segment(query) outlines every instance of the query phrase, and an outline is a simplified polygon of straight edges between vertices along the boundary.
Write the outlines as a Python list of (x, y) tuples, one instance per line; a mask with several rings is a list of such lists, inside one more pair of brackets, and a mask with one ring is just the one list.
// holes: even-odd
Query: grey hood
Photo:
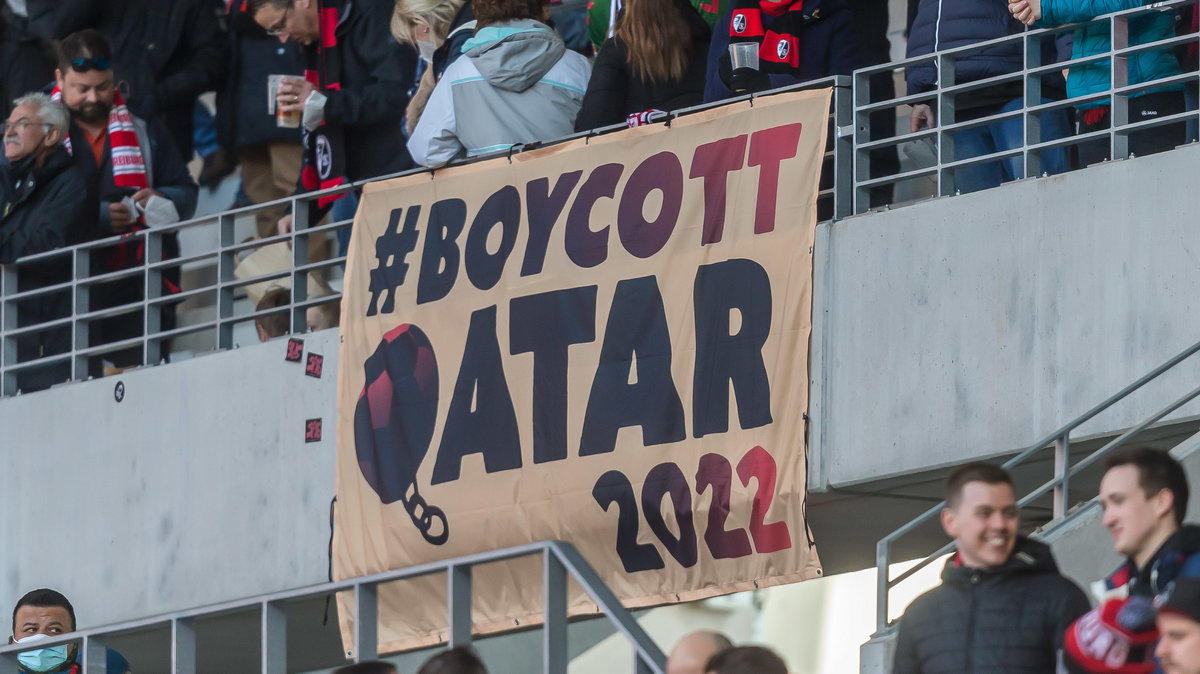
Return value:
[(538, 21), (524, 19), (496, 23), (481, 29), (463, 45), (463, 53), (470, 58), (486, 81), (496, 88), (516, 92), (523, 92), (538, 82), (563, 57), (565, 46), (561, 38), (549, 27)]

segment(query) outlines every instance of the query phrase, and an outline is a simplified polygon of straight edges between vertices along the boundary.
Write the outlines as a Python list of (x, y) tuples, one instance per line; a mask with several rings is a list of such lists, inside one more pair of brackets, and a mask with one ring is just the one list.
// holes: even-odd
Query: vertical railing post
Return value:
[(104, 642), (98, 637), (92, 637), (84, 636), (80, 646), (81, 652), (79, 659), (82, 663), (82, 674), (107, 674), (107, 649)]
[(264, 601), (261, 606), (261, 645), (260, 649), (261, 661), (260, 674), (287, 674), (287, 627), (286, 614), (282, 605), (274, 602)]
[(10, 654), (0, 655), (0, 674), (19, 674), (18, 663), (16, 653)]
[(308, 271), (299, 272), (295, 269), (309, 263), (310, 235), (307, 230), (318, 223), (310, 222), (310, 206), (307, 200), (293, 199), (293, 216), (292, 249), (293, 256), (291, 306), (289, 310), (290, 331), (294, 334), (302, 332), (306, 327), (304, 312), (296, 308), (296, 304), (307, 299), (308, 280)]
[(1042, 150), (1030, 152), (1029, 145), (1043, 142), (1040, 114), (1029, 114), (1029, 107), (1041, 105), (1043, 99), (1042, 88), (1042, 74), (1030, 76), (1028, 71), (1042, 66), (1042, 41), (1046, 38), (1045, 34), (1031, 35), (1027, 30), (1023, 35), (1025, 70), (1023, 78), (1024, 100), (1022, 121), (1023, 121), (1023, 150), (1021, 166), (1022, 174), (1015, 178), (1025, 178), (1039, 176), (1042, 172)]
[(854, 121), (854, 108), (852, 80), (839, 75), (833, 88), (834, 144), (833, 219), (838, 220), (854, 214), (854, 140), (855, 136)]
[(1070, 443), (1069, 432), (1054, 440), (1054, 465), (1056, 484), (1053, 494), (1053, 519), (1059, 519), (1065, 516), (1068, 505), (1069, 493)]
[(954, 55), (938, 54), (936, 60), (938, 82), (936, 92), (936, 112), (935, 117), (937, 132), (938, 159), (937, 164), (937, 196), (948, 196), (956, 193), (956, 182), (953, 169), (948, 172), (942, 165), (955, 161), (955, 149), (954, 132), (946, 133), (943, 128), (956, 121), (955, 108), (955, 94), (945, 95), (944, 89), (956, 84)]
[(162, 330), (162, 314), (165, 309), (165, 305), (153, 301), (162, 297), (163, 282), (162, 278), (164, 270), (160, 267), (151, 266), (163, 261), (163, 234), (152, 228), (144, 231), (145, 245), (143, 324), (143, 364), (148, 365), (157, 364), (162, 358), (161, 338), (157, 336)]
[(871, 140), (870, 112), (861, 112), (861, 107), (870, 104), (870, 73), (861, 70), (853, 73), (852, 91), (853, 107), (853, 203), (852, 207), (853, 213), (864, 213), (870, 208), (870, 188), (859, 188), (860, 183), (870, 179), (871, 171), (870, 151), (860, 149), (860, 145)]
[(448, 571), (448, 592), (449, 647), (466, 646), (471, 645), (472, 611), (472, 581), (471, 574), (472, 570), (470, 566), (452, 565)]
[(373, 584), (360, 584), (355, 587), (355, 626), (354, 630), (355, 644), (354, 650), (355, 662), (361, 662), (373, 660), (378, 657), (378, 586)]
[(172, 674), (196, 674), (196, 638), (194, 621), (190, 619), (176, 619), (171, 621), (171, 658)]
[(78, 317), (90, 311), (90, 287), (89, 283), (91, 251), (75, 248), (72, 252), (72, 261), (73, 269), (72, 286), (71, 359), (71, 375), (74, 380), (85, 379), (88, 373), (88, 357), (79, 353), (90, 347), (90, 319), (79, 319)]
[(544, 554), (544, 598), (545, 602), (543, 636), (543, 658), (545, 674), (560, 674), (567, 671), (568, 654), (567, 647), (568, 636), (567, 623), (567, 573), (565, 567), (548, 546)]
[(1111, 39), (1110, 44), (1112, 57), (1110, 61), (1110, 102), (1110, 143), (1111, 159), (1122, 159), (1129, 156), (1129, 135), (1118, 130), (1129, 124), (1128, 107), (1128, 94), (1115, 94), (1115, 89), (1128, 86), (1128, 55), (1115, 55), (1116, 50), (1129, 47), (1128, 32), (1128, 16), (1119, 16), (1110, 20)]
[(8, 334), (18, 327), (17, 302), (7, 297), (17, 292), (17, 271), (15, 265), (0, 265), (0, 326), (4, 326), (0, 332), (0, 395), (14, 395), (17, 391), (17, 376), (11, 369), (18, 363), (17, 338)]
[(233, 323), (225, 321), (234, 315), (234, 288), (229, 285), (235, 280), (234, 271), (236, 264), (235, 253), (227, 248), (234, 245), (235, 237), (235, 218), (231, 213), (225, 213), (218, 218), (219, 249), (217, 263), (217, 293), (216, 302), (217, 316), (215, 336), (217, 350), (233, 348)]
[(889, 548), (890, 542), (886, 539), (882, 539), (877, 544), (876, 556), (877, 578), (876, 633), (881, 634), (887, 629), (889, 622), (888, 618), (890, 582), (889, 558), (890, 554)]

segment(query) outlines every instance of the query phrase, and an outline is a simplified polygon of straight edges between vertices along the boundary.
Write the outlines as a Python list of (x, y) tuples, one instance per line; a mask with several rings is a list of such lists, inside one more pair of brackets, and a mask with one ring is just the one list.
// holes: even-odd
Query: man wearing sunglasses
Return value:
[[(81, 231), (91, 229), (94, 218), (94, 202), (89, 203), (85, 180), (62, 145), (68, 126), (68, 112), (44, 94), (34, 93), (15, 99), (15, 106), (2, 126), (4, 153), (8, 163), (0, 164), (0, 265), (12, 264), (19, 258), (60, 248), (80, 237)], [(17, 337), (18, 359), (23, 362), (64, 353), (70, 347), (70, 328), (55, 328)], [(22, 292), (69, 280), (71, 265), (69, 256), (18, 266), (18, 287)], [(38, 297), (18, 304), (18, 325), (25, 327), (68, 316), (71, 309), (69, 292)], [(25, 392), (43, 389), (69, 378), (69, 363), (59, 363), (18, 372), (18, 387)]]
[[(92, 29), (71, 34), (60, 43), (60, 57), (53, 94), (69, 109), (71, 118), (67, 147), (84, 176), (99, 196), (96, 206), (99, 225), (94, 238), (129, 234), (145, 228), (188, 219), (194, 213), (198, 190), (161, 121), (145, 120), (133, 114), (116, 88), (111, 47), (104, 35)], [(140, 304), (144, 296), (144, 281), (140, 274), (92, 287), (91, 311), (129, 305), (130, 311), (91, 323), (91, 346), (140, 337), (143, 333), (143, 318)], [(93, 274), (140, 267), (147, 262), (145, 239), (138, 237), (100, 252), (92, 263)], [(142, 364), (141, 345), (103, 355), (89, 366), (92, 376)], [(176, 267), (163, 269), (162, 297), (179, 292), (180, 270)], [(173, 233), (162, 237), (163, 259), (177, 257), (180, 249)], [(174, 327), (174, 305), (159, 305), (162, 331)]]
[[(300, 44), (306, 67), (305, 78), (293, 78), (280, 85), (276, 102), (284, 112), (300, 112), (304, 129), (304, 155), (300, 191), (312, 191), (402, 171), (412, 166), (401, 127), (416, 66), (416, 53), (411, 47), (399, 45), (389, 33), (393, 2), (351, 2), (347, 0), (247, 0), (247, 13), (259, 26), (283, 42), (293, 41)], [(317, 200), (309, 213), (310, 223), (316, 224), (342, 195)], [(291, 231), (291, 214), (280, 220), (280, 232)]]

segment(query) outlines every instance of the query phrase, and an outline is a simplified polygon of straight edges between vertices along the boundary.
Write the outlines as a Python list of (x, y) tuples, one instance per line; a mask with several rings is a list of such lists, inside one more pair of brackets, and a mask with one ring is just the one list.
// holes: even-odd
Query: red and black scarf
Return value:
[[(345, 168), (344, 136), (342, 126), (323, 123), (314, 131), (303, 130), (304, 164), (301, 180), (304, 189), (314, 191), (348, 183)], [(343, 11), (347, 11), (349, 2), (345, 0), (317, 0), (320, 37), (316, 44), (305, 49), (305, 78), (321, 92), (340, 91), (341, 63), (341, 49), (336, 36), (336, 29)], [(317, 202), (318, 208), (324, 208), (346, 194), (341, 193), (320, 198)]]
[(820, 14), (819, 7), (810, 12), (805, 11), (806, 0), (735, 0), (729, 26), (730, 42), (755, 42), (760, 44), (759, 54), (760, 70), (766, 73), (790, 73), (800, 67), (800, 31), (805, 24), (818, 18)]

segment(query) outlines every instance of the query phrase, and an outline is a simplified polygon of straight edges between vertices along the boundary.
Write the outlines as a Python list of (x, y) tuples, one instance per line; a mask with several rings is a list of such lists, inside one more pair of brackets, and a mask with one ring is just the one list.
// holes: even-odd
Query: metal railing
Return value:
[[(1054, 469), (1053, 477), (1020, 499), (1017, 507), (1022, 508), (1051, 493), (1053, 522), (1068, 516), (1068, 490), (1071, 479), (1115, 450), (1126, 445), (1138, 435), (1200, 395), (1199, 386), (1146, 418), (1140, 423), (1075, 463), (1071, 463), (1071, 432), (1200, 351), (1199, 341), (1071, 421), (1040, 439), (1001, 465), (1008, 470), (1052, 450)], [(890, 578), (891, 548), (895, 542), (936, 517), (947, 504), (942, 501), (879, 541), (876, 550), (877, 583), (876, 634), (880, 635), (889, 629), (889, 590), (954, 549), (954, 542), (948, 543), (894, 578)]]
[(378, 659), (378, 589), (381, 584), (441, 574), (447, 574), (449, 647), (471, 645), (472, 570), (481, 565), (535, 556), (543, 557), (544, 617), (542, 647), (543, 671), (547, 674), (566, 674), (568, 661), (568, 577), (573, 578), (592, 599), (616, 629), (633, 646), (634, 656), (631, 669), (635, 674), (664, 674), (666, 657), (572, 544), (559, 541), (547, 541), (461, 557), (347, 580), (317, 585), (51, 637), (32, 644), (0, 646), (0, 674), (17, 674), (17, 652), (64, 644), (78, 644), (83, 674), (109, 674), (106, 670), (106, 645), (114, 637), (170, 629), (171, 674), (195, 674), (198, 650), (196, 621), (257, 609), (261, 617), (259, 671), (263, 674), (284, 674), (288, 671), (286, 606), (299, 600), (325, 597), (342, 591), (353, 592), (355, 611), (353, 656), (356, 663)]
[[(1045, 29), (1032, 29), (1013, 35), (854, 71), (854, 213), (863, 213), (871, 208), (869, 195), (872, 190), (923, 178), (933, 179), (936, 197), (959, 193), (955, 178), (957, 170), (1017, 158), (1014, 179), (1043, 175), (1043, 155), (1050, 151), (1063, 151), (1090, 142), (1107, 142), (1109, 159), (1129, 157), (1130, 135), (1163, 125), (1192, 123), (1185, 131), (1184, 142), (1195, 142), (1196, 106), (1193, 99), (1184, 112), (1140, 120), (1129, 119), (1129, 100), (1138, 94), (1165, 87), (1197, 86), (1200, 76), (1196, 71), (1133, 84), (1129, 80), (1129, 62), (1131, 55), (1200, 44), (1200, 37), (1196, 33), (1130, 46), (1130, 20), (1152, 13), (1171, 12), (1196, 4), (1194, 0), (1171, 0), (1101, 16), (1091, 21)], [(1110, 105), (1112, 123), (1108, 129), (1053, 138), (1042, 135), (1044, 117), (1089, 103)], [(1044, 100), (1048, 79), (1059, 79), (1063, 70), (1091, 64), (1109, 64), (1110, 88), (1106, 91), (1057, 100)], [(1011, 120), (1021, 121), (1021, 142), (1015, 147), (972, 156), (958, 156), (955, 150), (956, 138), (961, 132)], [(1087, 57), (1047, 62), (1045, 52), (1053, 38), (1081, 27), (1108, 24), (1111, 49)], [(934, 66), (937, 77), (933, 90), (881, 100), (872, 96), (871, 77), (928, 64)], [(1012, 72), (960, 83), (955, 80), (957, 62), (1011, 45), (1020, 45), (1023, 66)], [(1021, 85), (1021, 108), (956, 122), (956, 100), (1007, 85)], [(896, 151), (905, 144), (932, 141), (933, 164), (884, 175), (873, 172), (872, 154), (882, 151)], [(909, 106), (928, 103), (935, 112), (935, 126), (913, 132), (885, 133), (870, 124), (871, 114), (891, 110), (901, 118)]]
[[(321, 224), (309, 222), (309, 205), (323, 197), (358, 190), (366, 183), (429, 171), (421, 168), (405, 172), (304, 194), (77, 245), (22, 258), (17, 264), (0, 266), (0, 396), (14, 395), (21, 387), (23, 375), (50, 372), (55, 384), (95, 376), (104, 356), (133, 348), (140, 351), (139, 364), (157, 364), (170, 357), (172, 340), (190, 339), (193, 351), (230, 349), (235, 346), (234, 327), (286, 313), (291, 333), (304, 332), (306, 310), (340, 301), (340, 291), (317, 297), (308, 296), (309, 276), (328, 277), (341, 272), (345, 258), (336, 256), (310, 260), (309, 250), (328, 243), (331, 235), (352, 225), (349, 219)], [(852, 151), (850, 79), (843, 76), (671, 112), (666, 122), (686, 114), (787, 91), (831, 87), (835, 90), (829, 129), (834, 138), (825, 155), (827, 176), (818, 195), (818, 208), (827, 218), (848, 216), (852, 209), (848, 191), (835, 190), (835, 184), (848, 184)], [(233, 273), (241, 258), (265, 246), (281, 243), (291, 246), (291, 267), (238, 280)], [(144, 245), (145, 265), (114, 272), (91, 274), (91, 263), (118, 244)], [(288, 305), (258, 311), (241, 299), (248, 285), (287, 281), (292, 291)], [(243, 241), (239, 235), (254, 231), (251, 221), (257, 214), (277, 212), (283, 206), (294, 216), (292, 233)], [(98, 308), (92, 298), (97, 288), (134, 279), (141, 285), (142, 299), (117, 306)], [(137, 336), (104, 343), (91, 343), (93, 324), (120, 316), (142, 324)], [(179, 258), (165, 259), (163, 253), (168, 238), (183, 234), (206, 237), (210, 243), (201, 250), (184, 250)], [(165, 272), (181, 267), (191, 278), (212, 275), (212, 283), (186, 284), (178, 294), (163, 294), (161, 280)], [(59, 268), (62, 277), (58, 282), (32, 289), (20, 288), (22, 269)], [(47, 304), (61, 302), (61, 317), (23, 325), (19, 309), (35, 303)], [(548, 143), (514, 147), (511, 153), (625, 129), (622, 124), (571, 135)], [(65, 348), (29, 354), (56, 334)], [(179, 325), (168, 325), (164, 315), (179, 316), (184, 308), (191, 308)], [(484, 156), (457, 163), (468, 163), (489, 158)]]
[[(1148, 13), (1177, 11), (1195, 0), (1173, 0), (1103, 16), (1088, 23), (1036, 30), (856, 71), (851, 78), (840, 76), (672, 112), (667, 121), (692, 112), (796, 89), (833, 87), (829, 142), (817, 204), (821, 219), (835, 220), (868, 210), (881, 195), (908, 181), (932, 178), (937, 196), (957, 194), (956, 171), (1002, 160), (1018, 159), (1015, 178), (1041, 174), (1043, 154), (1091, 142), (1107, 142), (1109, 157), (1126, 157), (1131, 134), (1166, 124), (1194, 123), (1200, 115), (1195, 109), (1131, 123), (1128, 112), (1130, 98), (1149, 89), (1198, 84), (1200, 73), (1192, 72), (1129, 85), (1128, 62), (1133, 54), (1199, 44), (1200, 36), (1190, 34), (1129, 46), (1129, 20)], [(27, 257), (0, 271), (0, 395), (16, 394), (24, 378), (42, 373), (54, 383), (98, 375), (98, 363), (107, 355), (129, 349), (140, 350), (139, 364), (155, 364), (170, 356), (171, 340), (190, 339), (193, 351), (231, 349), (235, 326), (286, 313), (292, 333), (303, 331), (305, 310), (340, 300), (339, 293), (310, 298), (306, 292), (309, 275), (327, 277), (341, 270), (344, 258), (311, 259), (307, 251), (335, 231), (349, 227), (350, 222), (307, 223), (308, 204), (323, 196), (360, 189), (366, 181), (285, 199)], [(1110, 90), (1064, 100), (1043, 102), (1044, 81), (1064, 69), (1097, 63), (1110, 64)], [(1096, 101), (1110, 105), (1114, 124), (1105, 130), (1050, 139), (1041, 137), (1042, 117)], [(1046, 62), (1042, 44), (1058, 35), (1088, 24), (1107, 24), (1111, 39), (1110, 51), (1061, 62)], [(957, 133), (1018, 118), (1021, 122), (1021, 146), (971, 157), (955, 156)], [(1010, 73), (964, 83), (955, 82), (955, 64), (975, 54), (1007, 45), (1020, 45), (1024, 67)], [(1021, 109), (956, 122), (956, 100), (1002, 85), (1021, 84)], [(923, 64), (932, 64), (940, 75), (932, 91), (880, 100), (872, 90), (872, 79)], [(292, 245), (292, 268), (239, 280), (232, 275), (240, 256), (279, 241)], [(282, 206), (294, 212), (295, 230), (289, 234), (239, 243), (239, 221)], [(885, 174), (875, 154), (893, 152), (906, 143), (934, 142), (934, 164)], [(289, 305), (257, 312), (239, 300), (246, 285), (289, 279), (293, 294)], [(91, 261), (118, 242), (145, 245), (145, 265), (116, 272), (91, 274)], [(883, 111), (893, 125), (911, 104), (931, 103), (938, 113), (936, 126), (913, 133), (893, 133), (870, 120)], [(92, 299), (96, 287), (140, 279), (143, 299), (100, 309)], [(215, 230), (214, 244), (174, 259), (163, 259), (165, 238), (206, 229)], [(123, 315), (142, 324), (137, 335), (106, 343), (93, 343), (94, 323)], [(214, 275), (215, 282), (186, 287), (178, 294), (163, 295), (160, 281), (163, 274), (180, 267)], [(62, 272), (60, 281), (31, 289), (19, 288), (21, 267), (57, 266)], [(62, 310), (50, 320), (23, 322), (20, 307), (58, 302)], [(197, 307), (178, 325), (169, 324), (175, 305)], [(560, 138), (553, 143), (619, 130), (622, 124)], [(512, 148), (516, 152), (550, 143)], [(45, 344), (58, 342), (47, 354)]]

